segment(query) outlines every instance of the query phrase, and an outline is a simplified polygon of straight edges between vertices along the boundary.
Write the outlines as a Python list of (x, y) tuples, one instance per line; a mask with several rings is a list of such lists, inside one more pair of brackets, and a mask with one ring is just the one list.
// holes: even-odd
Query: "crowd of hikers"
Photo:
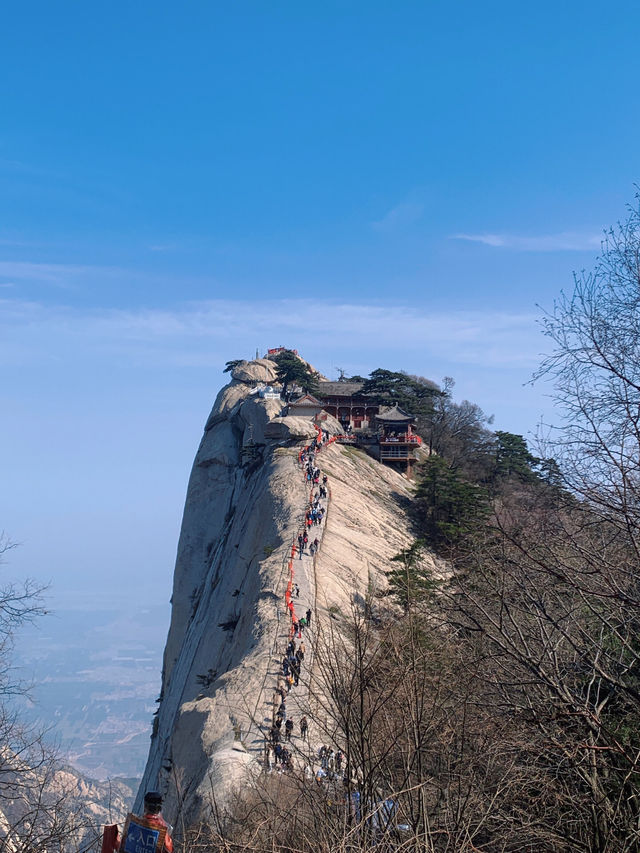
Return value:
[[(310, 495), (302, 527), (292, 548), (292, 558), (289, 563), (290, 575), (285, 598), (291, 619), (287, 645), (281, 660), (277, 684), (273, 697), (271, 724), (265, 738), (265, 768), (268, 773), (274, 772), (289, 773), (294, 771), (294, 755), (301, 755), (305, 777), (323, 785), (339, 786), (344, 789), (349, 811), (359, 822), (362, 812), (360, 797), (361, 776), (350, 765), (340, 747), (323, 745), (314, 751), (310, 745), (309, 721), (305, 713), (296, 719), (288, 712), (287, 703), (291, 691), (298, 687), (306, 653), (305, 641), (312, 623), (313, 610), (309, 606), (303, 616), (297, 616), (294, 602), (300, 599), (300, 586), (294, 580), (296, 551), (300, 561), (307, 552), (313, 559), (321, 543), (316, 535), (311, 542), (312, 527), (321, 525), (325, 516), (328, 496), (328, 477), (316, 466), (316, 453), (324, 444), (332, 441), (326, 432), (318, 429), (318, 437), (298, 455), (309, 489)], [(391, 799), (368, 803), (371, 812), (370, 823), (375, 831), (385, 830), (395, 818), (397, 803)]]
[[(301, 673), (306, 653), (304, 638), (311, 625), (313, 611), (309, 605), (304, 614), (299, 616), (292, 601), (288, 598), (290, 621), (288, 644), (281, 660), (281, 667), (273, 699), (271, 724), (266, 737), (265, 762), (267, 771), (287, 772), (293, 769), (294, 738), (301, 744), (308, 744), (309, 722), (306, 715), (301, 715), (297, 721), (287, 711), (287, 700), (291, 690), (299, 686)], [(319, 449), (330, 440), (327, 431), (318, 429), (318, 436), (300, 453), (298, 458), (311, 493), (304, 516), (304, 522), (292, 549), (292, 555), (296, 552), (300, 561), (307, 553), (313, 558), (321, 545), (317, 535), (312, 539), (312, 528), (321, 525), (325, 517), (328, 494), (328, 476), (322, 473), (316, 462), (316, 455)], [(320, 765), (315, 776), (319, 779), (341, 771), (343, 758), (342, 752), (323, 747), (317, 752)], [(300, 593), (299, 584), (293, 581), (293, 562), (290, 562), (291, 576), (288, 587), (298, 601)]]

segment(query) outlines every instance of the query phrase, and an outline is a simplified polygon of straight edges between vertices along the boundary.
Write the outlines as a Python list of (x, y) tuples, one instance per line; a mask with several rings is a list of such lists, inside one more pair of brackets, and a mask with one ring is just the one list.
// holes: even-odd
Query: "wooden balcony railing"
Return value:
[(417, 435), (404, 433), (404, 434), (382, 436), (380, 439), (380, 445), (391, 444), (412, 444), (421, 445), (422, 441), (421, 437)]

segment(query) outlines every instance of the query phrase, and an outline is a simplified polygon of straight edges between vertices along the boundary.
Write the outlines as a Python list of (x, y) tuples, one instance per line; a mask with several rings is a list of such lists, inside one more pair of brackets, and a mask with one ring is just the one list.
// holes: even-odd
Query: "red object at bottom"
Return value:
[(112, 825), (105, 825), (103, 833), (101, 853), (114, 853), (118, 848), (118, 828), (116, 823)]

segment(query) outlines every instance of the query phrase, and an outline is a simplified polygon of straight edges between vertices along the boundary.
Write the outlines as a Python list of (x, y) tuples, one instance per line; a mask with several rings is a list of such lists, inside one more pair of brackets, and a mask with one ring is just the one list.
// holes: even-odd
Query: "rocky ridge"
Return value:
[[(261, 359), (236, 366), (230, 383), (220, 391), (207, 421), (189, 481), (174, 577), (172, 616), (164, 657), (162, 688), (149, 756), (136, 807), (145, 789), (158, 788), (166, 795), (165, 814), (172, 823), (179, 817), (189, 822), (209, 815), (212, 801), (222, 805), (240, 785), (253, 784), (264, 769), (265, 734), (271, 724), (273, 693), (291, 626), (284, 600), (293, 545), (303, 524), (310, 490), (299, 462), (299, 451), (317, 435), (311, 419), (282, 416), (282, 402), (260, 394), (260, 387), (275, 383), (274, 362)], [(390, 558), (411, 541), (405, 506), (411, 487), (406, 478), (351, 447), (331, 444), (318, 453), (318, 464), (329, 477), (330, 500), (320, 532), (321, 546), (315, 558), (294, 559), (293, 567), (300, 594), (295, 606), (301, 613), (309, 606), (320, 626), (336, 612), (346, 612), (356, 596), (365, 594), (371, 585), (382, 586)], [(329, 416), (322, 426), (335, 435), (342, 428)], [(294, 692), (300, 698), (305, 692), (305, 678)]]

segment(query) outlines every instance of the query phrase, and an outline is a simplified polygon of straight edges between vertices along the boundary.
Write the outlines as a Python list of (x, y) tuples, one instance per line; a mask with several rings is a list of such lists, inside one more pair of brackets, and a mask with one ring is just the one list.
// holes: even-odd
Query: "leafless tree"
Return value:
[(554, 347), (536, 375), (554, 381), (555, 398), (562, 421), (553, 431), (554, 450), (570, 488), (591, 504), (593, 510), (624, 530), (637, 553), (640, 504), (640, 211), (638, 197), (626, 221), (606, 233), (600, 258), (593, 271), (576, 276), (573, 291), (560, 297), (552, 311), (543, 317), (543, 328)]
[(450, 622), (482, 675), (484, 686), (477, 694), (494, 718), (517, 720), (523, 738), (517, 765), (520, 773), (529, 774), (536, 794), (527, 817), (541, 835), (560, 839), (572, 849), (605, 852), (639, 850), (639, 805), (635, 794), (640, 768), (640, 645), (638, 641), (640, 620), (635, 549), (629, 536), (568, 491), (551, 499), (545, 489), (521, 489), (517, 495), (504, 496), (483, 542), (455, 568), (447, 602)]
[(252, 795), (251, 806), (241, 811), (238, 821), (246, 844), (250, 825), (254, 846), (256, 837), (277, 839), (278, 849), (326, 851), (370, 849), (419, 851), (540, 850), (523, 842), (522, 826), (514, 826), (513, 812), (533, 778), (519, 767), (521, 731), (507, 715), (497, 716), (479, 700), (484, 683), (449, 629), (431, 615), (420, 614), (412, 607), (407, 614), (376, 612), (375, 606), (354, 606), (346, 618), (333, 620), (321, 631), (316, 650), (316, 676), (309, 707), (320, 742), (345, 752), (345, 774), (331, 774), (320, 782), (299, 773), (271, 779)]
[[(55, 749), (48, 741), (46, 732), (36, 726), (27, 724), (21, 719), (13, 701), (16, 697), (28, 695), (29, 686), (17, 678), (12, 662), (12, 652), (16, 634), (22, 625), (31, 622), (46, 612), (42, 598), (44, 587), (30, 580), (21, 583), (5, 582), (0, 589), (0, 853), (48, 853), (82, 849), (91, 838), (93, 827), (90, 817), (74, 797), (75, 792), (68, 786), (62, 785), (57, 776), (59, 765)], [(5, 534), (0, 534), (0, 561), (15, 546)]]

